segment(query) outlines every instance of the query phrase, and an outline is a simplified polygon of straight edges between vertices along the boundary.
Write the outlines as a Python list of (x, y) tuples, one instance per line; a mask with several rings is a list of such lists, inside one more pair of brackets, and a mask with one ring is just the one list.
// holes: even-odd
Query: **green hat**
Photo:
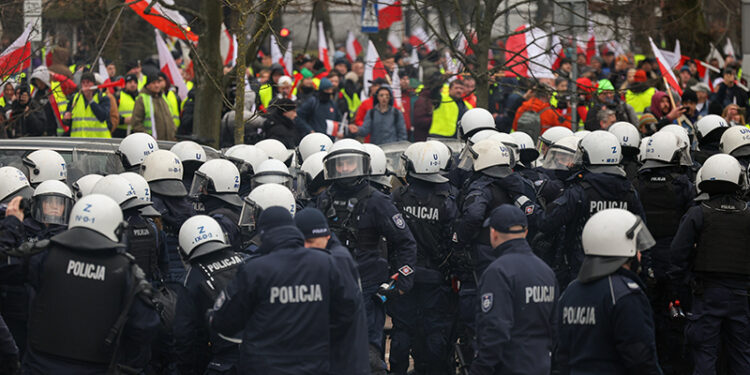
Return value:
[(304, 78), (311, 78), (314, 76), (312, 72), (308, 69), (306, 68), (302, 68), (300, 72)]
[(604, 91), (615, 91), (613, 84), (607, 79), (603, 79), (599, 81), (598, 82), (597, 94), (601, 94)]

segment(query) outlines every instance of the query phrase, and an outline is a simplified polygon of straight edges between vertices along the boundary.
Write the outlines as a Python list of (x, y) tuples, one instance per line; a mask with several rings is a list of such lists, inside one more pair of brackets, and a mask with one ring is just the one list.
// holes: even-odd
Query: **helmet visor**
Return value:
[(543, 160), (542, 167), (549, 170), (557, 170), (568, 171), (574, 169), (581, 159), (577, 156), (577, 152), (573, 152), (567, 149), (551, 147), (548, 151)]
[(689, 148), (685, 145), (678, 151), (679, 155), (678, 154), (679, 160), (679, 165), (683, 166), (687, 166), (689, 167), (693, 166), (693, 161), (691, 157)]
[(627, 238), (631, 239), (635, 238), (636, 246), (636, 251), (644, 251), (649, 249), (654, 246), (656, 242), (648, 229), (644, 224), (641, 218), (639, 216), (634, 224), (626, 233)]
[(253, 174), (253, 168), (251, 164), (241, 159), (235, 158), (230, 156), (226, 159), (234, 163), (236, 167), (237, 167), (240, 174), (241, 175)]
[(251, 189), (254, 189), (259, 186), (264, 184), (273, 183), (285, 186), (291, 190), (293, 189), (293, 180), (291, 175), (286, 173), (273, 171), (263, 172), (255, 174), (252, 178)]
[(203, 194), (208, 193), (208, 186), (210, 179), (202, 172), (196, 171), (193, 178), (189, 193), (189, 197), (196, 198)]
[(32, 217), (41, 223), (52, 224), (67, 225), (69, 216), (73, 203), (72, 199), (59, 195), (50, 194), (48, 195), (41, 195), (33, 197), (34, 203), (32, 211)]
[(478, 155), (473, 149), (471, 144), (467, 144), (467, 146), (463, 149), (458, 158), (457, 168), (462, 170), (469, 171), (473, 170), (473, 166), (474, 160)]
[(331, 180), (355, 177), (368, 176), (370, 173), (370, 168), (369, 155), (358, 153), (349, 152), (336, 155), (329, 155), (324, 160), (324, 170), (326, 180)]
[(246, 229), (251, 232), (255, 230), (257, 218), (262, 210), (262, 209), (252, 201), (246, 197), (244, 201), (239, 220), (238, 224), (242, 229)]

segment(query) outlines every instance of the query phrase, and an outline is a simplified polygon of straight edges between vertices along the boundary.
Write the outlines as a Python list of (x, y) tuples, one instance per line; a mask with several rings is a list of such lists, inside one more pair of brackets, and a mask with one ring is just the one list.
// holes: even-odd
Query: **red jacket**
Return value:
[(551, 107), (550, 103), (534, 97), (524, 102), (523, 102), (516, 112), (513, 122), (513, 131), (517, 130), (518, 122), (519, 119), (524, 112), (531, 110), (540, 114), (541, 126), (540, 134), (541, 134), (548, 129), (555, 126), (563, 126), (570, 128), (570, 117), (563, 117), (553, 108), (549, 110), (544, 109)]

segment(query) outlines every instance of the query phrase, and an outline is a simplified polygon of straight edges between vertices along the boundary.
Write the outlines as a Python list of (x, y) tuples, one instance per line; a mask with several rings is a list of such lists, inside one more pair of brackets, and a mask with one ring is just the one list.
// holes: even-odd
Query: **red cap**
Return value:
[(585, 77), (581, 77), (576, 80), (577, 85), (578, 89), (579, 89), (587, 93), (592, 93), (596, 91), (596, 85), (589, 79)]
[(634, 82), (646, 82), (647, 80), (647, 76), (645, 71), (640, 69), (638, 70), (637, 70), (634, 76)]

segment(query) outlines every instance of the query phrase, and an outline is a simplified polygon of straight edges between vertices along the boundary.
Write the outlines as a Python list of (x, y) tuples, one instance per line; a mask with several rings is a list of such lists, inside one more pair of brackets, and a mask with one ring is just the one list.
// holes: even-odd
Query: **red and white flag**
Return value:
[(0, 77), (4, 77), (21, 71), (30, 67), (31, 59), (31, 45), (29, 38), (33, 28), (33, 24), (29, 24), (21, 35), (7, 48), (0, 54)]
[(398, 51), (402, 46), (402, 38), (398, 35), (400, 34), (396, 32), (392, 29), (389, 29), (389, 31), (387, 39), (387, 43), (388, 45), (391, 49), (393, 54), (396, 54)]
[(423, 46), (426, 48), (427, 52), (437, 49), (435, 43), (428, 35), (423, 28), (417, 27), (412, 31), (412, 35), (410, 36), (409, 41), (412, 46), (416, 48)]
[(273, 63), (277, 63), (281, 65), (284, 70), (284, 74), (290, 76), (289, 70), (286, 65), (285, 57), (282, 53), (280, 49), (275, 36), (271, 35), (270, 41), (271, 51), (271, 59)]
[(735, 51), (733, 47), (733, 45), (730, 38), (727, 38), (726, 44), (725, 45), (723, 49), (724, 54), (728, 56), (736, 57)]
[(357, 39), (352, 31), (348, 31), (346, 45), (346, 49), (347, 57), (350, 62), (354, 62), (361, 52), (363, 48), (360, 43)]
[(564, 58), (563, 46), (559, 37), (552, 29), (552, 35), (550, 41), (550, 53), (549, 60), (554, 63), (552, 65), (552, 70), (557, 70), (561, 62), (562, 58)]
[(328, 45), (323, 26), (323, 22), (318, 22), (318, 59), (322, 61), (324, 65), (326, 71), (331, 71), (331, 63), (329, 55)]
[(402, 97), (402, 94), (400, 86), (400, 79), (398, 71), (398, 65), (395, 65), (393, 71), (391, 78), (391, 89), (393, 96), (394, 101), (393, 102), (395, 107), (403, 112), (403, 106), (401, 101)]
[(380, 0), (377, 2), (378, 12), (378, 29), (385, 29), (391, 26), (395, 22), (403, 20), (403, 15), (401, 1), (397, 0)]
[(370, 82), (378, 78), (382, 78), (386, 79), (387, 73), (385, 69), (374, 45), (371, 40), (368, 43), (368, 48), (366, 54), (365, 60), (364, 83), (364, 89), (363, 96), (365, 97), (369, 96), (369, 92)]
[(679, 40), (676, 40), (674, 51), (659, 50), (669, 64), (670, 69), (674, 69), (679, 66), (682, 59), (681, 50)]
[[(125, 0), (134, 11), (145, 20), (161, 31), (170, 36), (185, 40), (189, 40), (194, 42), (198, 42), (198, 35), (190, 31), (187, 20), (177, 11), (167, 8), (156, 2), (151, 8), (148, 14), (144, 12), (151, 2), (155, 2), (157, 0), (144, 0), (132, 2)], [(174, 5), (174, 0), (164, 0), (165, 4)]]
[(166, 74), (170, 81), (177, 89), (177, 93), (181, 100), (184, 100), (187, 96), (188, 90), (180, 71), (177, 67), (176, 63), (166, 45), (166, 44), (159, 34), (158, 30), (155, 30), (156, 38), (156, 44), (158, 52), (160, 65), (160, 70)]
[(342, 124), (341, 122), (328, 119), (326, 121), (326, 134), (333, 137), (343, 137), (346, 126), (346, 124)]
[(666, 80), (670, 87), (680, 95), (682, 95), (682, 90), (680, 87), (679, 83), (671, 69), (669, 63), (661, 53), (661, 52), (656, 46), (651, 38), (649, 36), (649, 41), (654, 54), (660, 69), (662, 75)]
[(285, 51), (283, 59), (284, 61), (283, 65), (287, 71), (287, 75), (291, 76), (293, 71), (293, 56), (292, 41), (291, 38), (288, 42), (287, 50)]
[(233, 67), (235, 64), (237, 56), (237, 41), (235, 36), (230, 33), (222, 22), (222, 31), (220, 35), (220, 52), (223, 59), (223, 65)]
[(506, 76), (517, 76), (539, 78), (554, 78), (551, 69), (550, 55), (547, 52), (547, 45), (550, 38), (546, 32), (537, 28), (533, 28), (528, 25), (522, 25), (515, 30), (516, 34), (509, 37), (506, 43), (506, 49), (505, 56), (507, 61), (506, 67), (510, 70), (506, 71)]
[(705, 59), (705, 61), (709, 62), (709, 64), (712, 59), (716, 58), (719, 64), (719, 68), (723, 69), (724, 67), (724, 59), (723, 57), (712, 43), (710, 43), (710, 50), (709, 54)]

